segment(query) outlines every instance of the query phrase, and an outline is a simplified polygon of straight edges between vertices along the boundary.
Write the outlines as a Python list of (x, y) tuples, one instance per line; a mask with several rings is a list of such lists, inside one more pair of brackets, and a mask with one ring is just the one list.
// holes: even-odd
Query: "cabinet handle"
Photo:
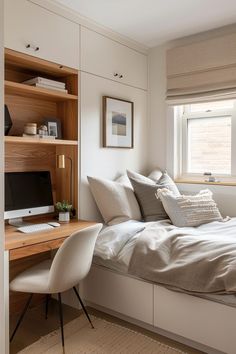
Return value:
[(27, 44), (26, 47), (27, 49), (31, 48), (35, 50), (33, 51), (39, 51), (39, 47), (38, 46), (34, 46), (30, 44)]
[(120, 73), (119, 78), (123, 78), (123, 75), (121, 74)]
[(112, 74), (115, 76), (113, 77), (116, 77), (120, 74), (117, 73)]

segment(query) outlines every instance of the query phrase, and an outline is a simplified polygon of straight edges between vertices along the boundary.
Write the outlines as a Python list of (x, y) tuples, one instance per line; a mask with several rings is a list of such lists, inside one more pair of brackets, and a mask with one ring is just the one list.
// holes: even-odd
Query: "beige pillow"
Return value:
[(164, 188), (166, 189), (157, 189), (156, 197), (161, 200), (165, 210), (174, 225), (180, 227), (200, 226), (202, 224), (208, 223), (214, 221), (222, 221), (223, 219), (217, 206), (215, 202), (212, 198), (212, 192), (208, 189), (200, 191), (197, 195), (184, 195), (176, 196), (171, 190)]
[(88, 177), (89, 185), (97, 205), (101, 213), (106, 224), (111, 225), (117, 224), (131, 219), (136, 220), (141, 220), (141, 214), (139, 206), (133, 191), (132, 189), (117, 182), (100, 178)]

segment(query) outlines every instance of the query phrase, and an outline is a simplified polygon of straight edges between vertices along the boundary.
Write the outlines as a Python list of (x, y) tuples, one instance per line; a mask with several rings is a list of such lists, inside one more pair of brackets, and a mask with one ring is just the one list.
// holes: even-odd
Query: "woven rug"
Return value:
[[(116, 324), (92, 316), (92, 319), (95, 329), (92, 330), (87, 320), (84, 316), (80, 316), (80, 317), (67, 324), (64, 328), (65, 336), (65, 354), (158, 354), (170, 354), (185, 353), (181, 351), (170, 347), (144, 335)], [(60, 330), (57, 330), (42, 338), (33, 344), (21, 351), (20, 354), (58, 354), (63, 353), (61, 343)]]

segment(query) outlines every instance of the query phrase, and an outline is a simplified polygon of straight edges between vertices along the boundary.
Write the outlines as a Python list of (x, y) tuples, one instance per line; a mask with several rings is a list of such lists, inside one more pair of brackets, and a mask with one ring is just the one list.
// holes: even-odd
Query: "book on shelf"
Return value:
[(64, 89), (63, 89), (49, 85), (45, 84), (37, 83), (33, 85), (30, 86), (33, 86), (42, 88), (51, 89), (49, 90), (54, 90), (65, 93), (68, 93), (68, 90)]
[(66, 85), (65, 83), (59, 81), (48, 79), (41, 77), (34, 77), (34, 78), (21, 82), (24, 84), (30, 85), (41, 84), (48, 85), (53, 87), (57, 87), (61, 89), (65, 89)]

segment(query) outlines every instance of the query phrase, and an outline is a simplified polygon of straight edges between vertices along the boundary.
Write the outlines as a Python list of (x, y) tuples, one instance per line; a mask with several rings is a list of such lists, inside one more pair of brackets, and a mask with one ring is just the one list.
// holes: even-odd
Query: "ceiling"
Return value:
[(114, 31), (149, 47), (153, 47), (164, 42), (220, 27), (235, 23), (236, 21), (236, 0), (98, 0), (54, 0), (78, 12), (82, 15)]

